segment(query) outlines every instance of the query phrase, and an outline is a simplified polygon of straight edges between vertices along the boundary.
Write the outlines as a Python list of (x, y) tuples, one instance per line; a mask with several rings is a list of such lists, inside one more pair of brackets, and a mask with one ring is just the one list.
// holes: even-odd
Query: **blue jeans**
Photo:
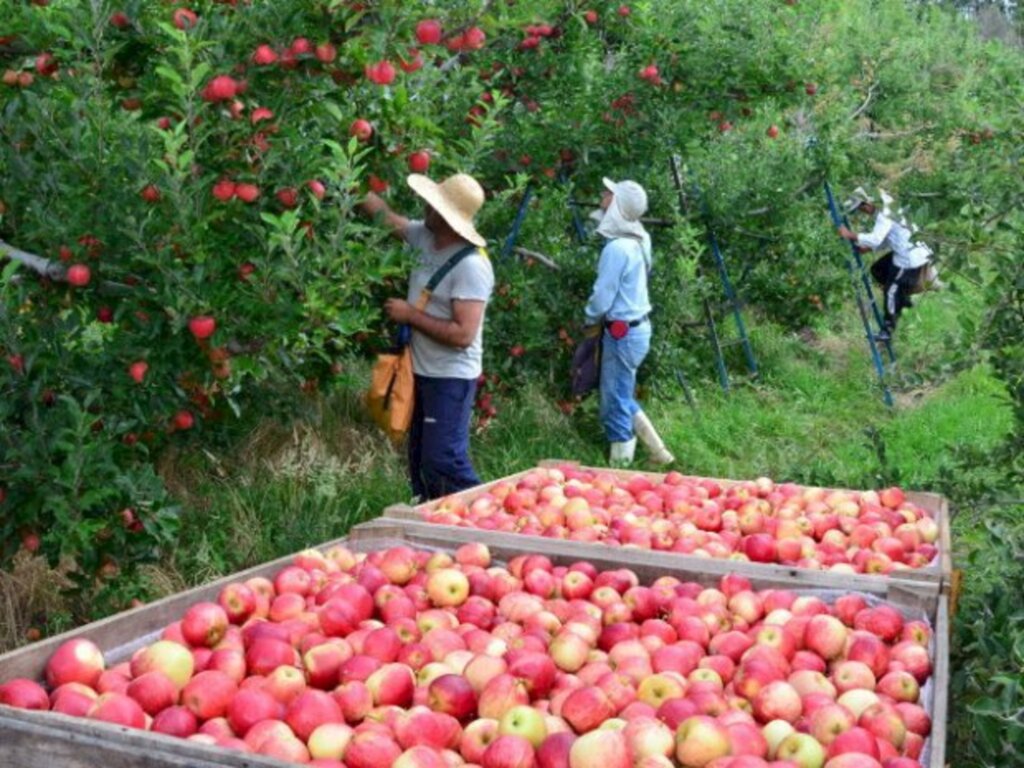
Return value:
[(476, 381), (471, 379), (439, 378), (415, 375), (415, 404), (408, 446), (409, 471), (413, 493), (422, 500), (430, 500), (480, 484), (468, 455), (470, 419), (476, 390)]
[(603, 336), (600, 387), (600, 416), (607, 438), (611, 442), (625, 442), (633, 439), (633, 417), (641, 409), (635, 398), (637, 371), (649, 351), (651, 336), (650, 322), (645, 322), (636, 327), (630, 328), (626, 336), (619, 340), (614, 339), (606, 329)]

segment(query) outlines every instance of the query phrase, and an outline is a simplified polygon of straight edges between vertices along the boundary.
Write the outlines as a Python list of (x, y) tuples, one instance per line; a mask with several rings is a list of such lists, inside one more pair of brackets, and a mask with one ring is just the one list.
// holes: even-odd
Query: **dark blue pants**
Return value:
[(433, 499), (480, 484), (468, 455), (470, 419), (476, 390), (476, 381), (471, 379), (438, 378), (415, 375), (415, 405), (408, 446), (409, 469), (413, 493), (422, 500)]

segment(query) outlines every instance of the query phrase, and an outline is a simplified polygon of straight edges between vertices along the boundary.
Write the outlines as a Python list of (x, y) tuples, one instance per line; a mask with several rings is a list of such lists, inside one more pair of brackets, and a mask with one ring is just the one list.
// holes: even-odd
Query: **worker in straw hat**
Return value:
[[(370, 192), (361, 208), (371, 216), (382, 215), (384, 224), (414, 250), (418, 259), (410, 278), (407, 299), (390, 298), (383, 307), (391, 320), (411, 326), (411, 345), (415, 383), (415, 405), (408, 446), (409, 471), (414, 494), (425, 501), (480, 484), (469, 457), (469, 426), (478, 377), (482, 374), (482, 339), (485, 310), (494, 286), (494, 273), (483, 248), (486, 242), (474, 227), (474, 218), (484, 202), (484, 191), (476, 180), (465, 174), (456, 174), (439, 183), (415, 173), (407, 178), (409, 186), (426, 203), (422, 221), (396, 214), (380, 196)], [(422, 311), (413, 305), (429, 282), (439, 274), (443, 274)]]
[(874, 200), (863, 187), (858, 187), (844, 203), (844, 211), (848, 214), (856, 213), (875, 217), (871, 231), (859, 234), (842, 225), (838, 230), (840, 237), (850, 241), (862, 250), (886, 251), (871, 267), (872, 276), (882, 285), (884, 294), (884, 330), (876, 337), (880, 341), (890, 341), (903, 309), (912, 307), (911, 294), (921, 291), (928, 283), (937, 283), (935, 272), (930, 263), (932, 252), (928, 246), (914, 240), (914, 228), (890, 207), (894, 200), (883, 190), (879, 190), (882, 208), (878, 208)]
[(652, 332), (649, 317), (651, 309), (648, 291), (648, 275), (651, 264), (651, 240), (641, 221), (648, 204), (646, 191), (635, 181), (614, 182), (606, 178), (596, 232), (605, 240), (599, 260), (597, 278), (584, 311), (587, 326), (602, 328), (600, 384), (600, 416), (610, 447), (610, 462), (615, 465), (628, 465), (633, 461), (637, 438), (643, 443), (653, 464), (673, 463), (674, 458), (635, 398), (637, 372), (649, 350)]

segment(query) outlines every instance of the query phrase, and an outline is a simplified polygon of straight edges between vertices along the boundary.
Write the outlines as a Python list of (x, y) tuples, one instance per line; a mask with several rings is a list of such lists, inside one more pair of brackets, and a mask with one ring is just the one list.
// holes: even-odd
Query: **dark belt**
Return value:
[(650, 315), (645, 315), (638, 319), (629, 322), (623, 321), (605, 321), (605, 328), (610, 328), (613, 323), (621, 322), (626, 324), (629, 328), (634, 328), (648, 321)]

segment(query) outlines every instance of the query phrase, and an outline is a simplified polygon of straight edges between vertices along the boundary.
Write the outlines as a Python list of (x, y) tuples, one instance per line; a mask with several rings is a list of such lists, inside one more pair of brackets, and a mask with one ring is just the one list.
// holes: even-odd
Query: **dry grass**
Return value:
[(50, 617), (67, 613), (68, 607), (61, 591), (71, 585), (60, 570), (51, 569), (45, 559), (20, 551), (15, 557), (9, 569), (0, 571), (0, 652), (17, 647), (32, 639), (30, 630), (40, 630)]

